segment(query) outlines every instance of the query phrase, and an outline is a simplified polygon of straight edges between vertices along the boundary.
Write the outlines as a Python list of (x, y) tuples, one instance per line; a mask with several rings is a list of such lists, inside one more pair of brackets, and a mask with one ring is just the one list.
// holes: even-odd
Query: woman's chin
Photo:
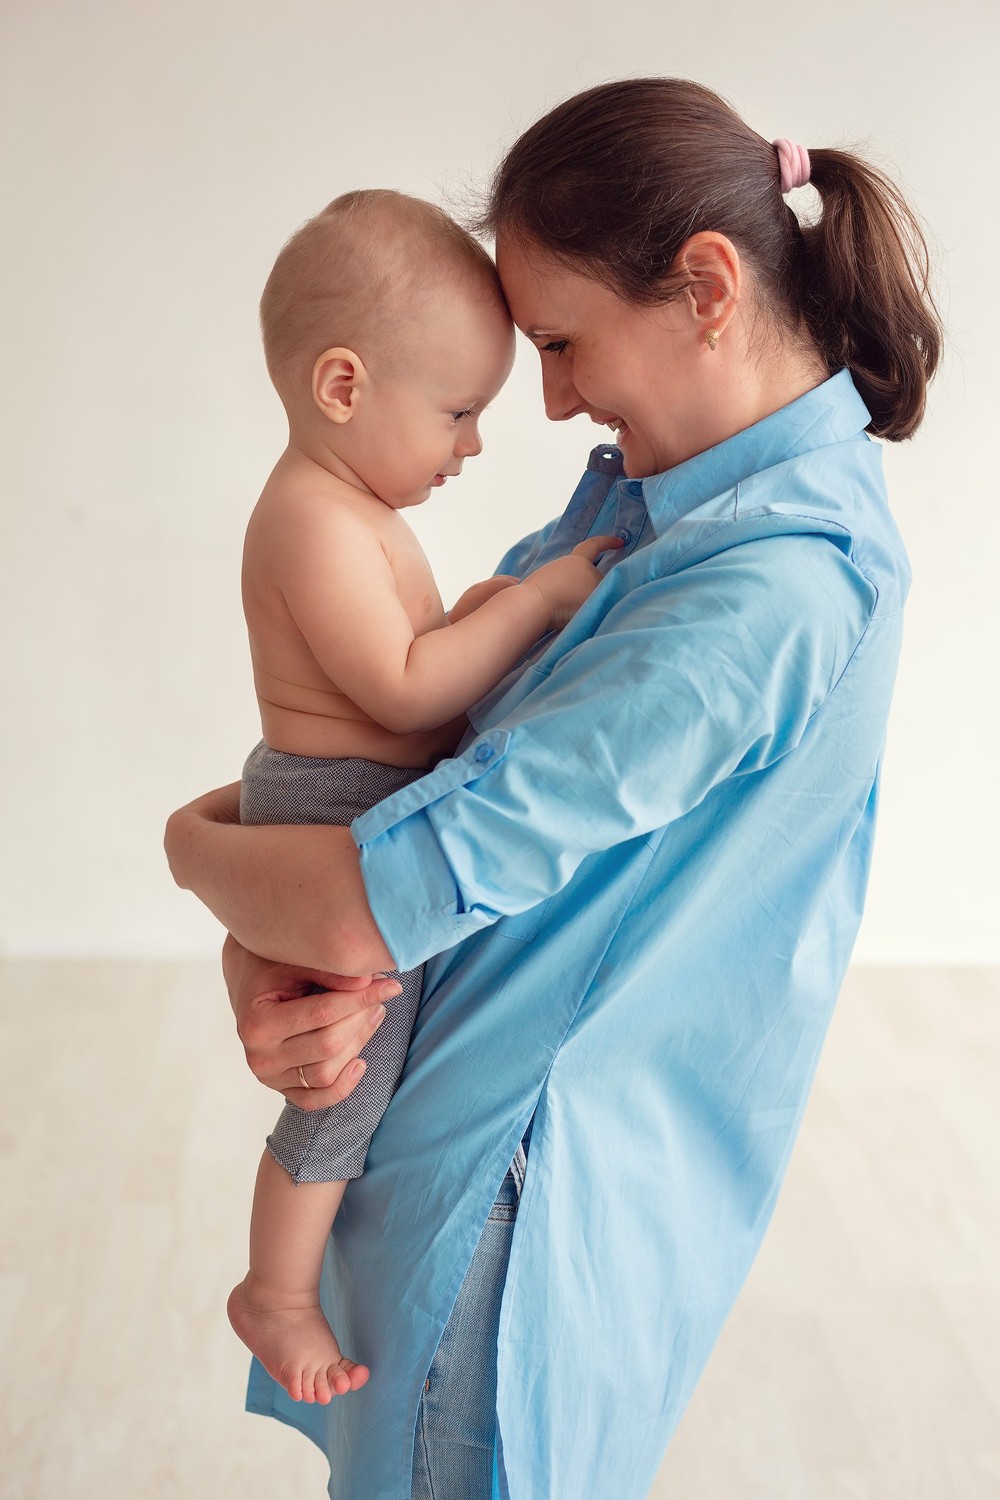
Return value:
[(643, 465), (634, 451), (630, 452), (628, 441), (629, 435), (627, 429), (623, 429), (616, 437), (616, 443), (622, 455), (623, 472), (626, 478), (633, 479), (640, 479), (646, 477), (651, 472), (647, 466)]
[(622, 427), (616, 436), (615, 441), (622, 455), (622, 464), (624, 476), (630, 479), (643, 479), (652, 476), (661, 471), (653, 455), (635, 440), (628, 428)]

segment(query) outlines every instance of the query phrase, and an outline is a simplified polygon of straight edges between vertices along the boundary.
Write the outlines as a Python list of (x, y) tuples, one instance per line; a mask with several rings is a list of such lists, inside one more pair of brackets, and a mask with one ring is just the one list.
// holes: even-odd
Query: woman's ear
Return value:
[(702, 339), (709, 330), (721, 334), (734, 314), (740, 298), (742, 279), (742, 269), (739, 254), (731, 240), (718, 232), (704, 231), (691, 236), (684, 244), (675, 259), (674, 270), (685, 273), (690, 283), (685, 294), (689, 308), (698, 325), (698, 338)]
[(368, 380), (367, 372), (359, 356), (348, 348), (336, 347), (324, 351), (315, 362), (312, 374), (312, 392), (313, 400), (325, 417), (338, 424), (346, 424), (355, 413), (359, 400)]

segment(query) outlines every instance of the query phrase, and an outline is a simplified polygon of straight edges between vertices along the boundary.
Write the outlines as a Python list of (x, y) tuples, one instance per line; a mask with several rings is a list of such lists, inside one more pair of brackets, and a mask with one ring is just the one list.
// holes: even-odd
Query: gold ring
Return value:
[(299, 1080), (303, 1088), (309, 1089), (311, 1086), (305, 1077), (302, 1064), (297, 1068)]

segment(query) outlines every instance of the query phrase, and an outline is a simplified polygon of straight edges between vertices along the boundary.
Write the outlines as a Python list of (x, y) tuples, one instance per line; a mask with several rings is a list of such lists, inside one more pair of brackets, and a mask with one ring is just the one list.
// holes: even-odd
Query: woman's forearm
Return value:
[(166, 829), (165, 846), (172, 873), (179, 886), (192, 890), (244, 947), (273, 960), (350, 975), (363, 975), (395, 967), (372, 916), (360, 871), (359, 854), (346, 828), (304, 825), (241, 826), (238, 822), (238, 787), (226, 787), (196, 800), (172, 815)]

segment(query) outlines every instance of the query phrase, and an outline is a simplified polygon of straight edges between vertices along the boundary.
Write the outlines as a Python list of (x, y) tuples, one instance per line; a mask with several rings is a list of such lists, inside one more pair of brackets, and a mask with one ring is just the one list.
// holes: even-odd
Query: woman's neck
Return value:
[(731, 336), (728, 350), (719, 349), (718, 353), (730, 356), (722, 372), (724, 395), (722, 404), (730, 435), (750, 427), (796, 400), (828, 379), (831, 373), (812, 341), (791, 335), (761, 335), (759, 328), (740, 321), (734, 320), (727, 332)]

